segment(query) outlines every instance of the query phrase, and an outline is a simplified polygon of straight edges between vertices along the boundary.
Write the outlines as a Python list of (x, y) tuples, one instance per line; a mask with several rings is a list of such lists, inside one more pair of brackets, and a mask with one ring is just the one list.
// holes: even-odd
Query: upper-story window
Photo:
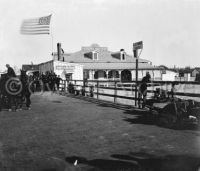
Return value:
[(124, 49), (120, 49), (120, 58), (122, 61), (126, 60), (126, 57)]
[(121, 57), (122, 62), (123, 61), (126, 60), (125, 55), (124, 51), (123, 53), (122, 51), (120, 55)]
[(98, 60), (98, 53), (96, 52), (91, 53), (93, 54), (93, 60)]

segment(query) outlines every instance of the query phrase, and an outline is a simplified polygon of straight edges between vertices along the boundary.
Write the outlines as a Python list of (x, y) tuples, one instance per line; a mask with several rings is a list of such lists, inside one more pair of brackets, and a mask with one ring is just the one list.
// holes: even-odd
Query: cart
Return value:
[(145, 106), (150, 109), (151, 117), (155, 117), (155, 122), (160, 126), (171, 128), (184, 128), (185, 126), (192, 125), (199, 125), (200, 123), (200, 102), (197, 102), (191, 99), (189, 100), (185, 100), (178, 98), (171, 98), (167, 97), (159, 99), (158, 97), (146, 100), (146, 102)]

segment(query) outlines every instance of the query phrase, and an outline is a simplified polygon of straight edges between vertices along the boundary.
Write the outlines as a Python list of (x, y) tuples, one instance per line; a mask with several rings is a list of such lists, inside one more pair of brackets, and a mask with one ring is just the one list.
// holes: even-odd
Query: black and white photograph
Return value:
[(200, 171), (200, 0), (0, 0), (0, 171)]

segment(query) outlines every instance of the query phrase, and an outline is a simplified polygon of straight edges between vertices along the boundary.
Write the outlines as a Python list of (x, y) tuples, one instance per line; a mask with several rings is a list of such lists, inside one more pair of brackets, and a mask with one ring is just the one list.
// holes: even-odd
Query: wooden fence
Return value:
[[(89, 96), (94, 97), (98, 99), (101, 97), (105, 97), (112, 98), (112, 100), (115, 104), (117, 101), (117, 99), (125, 99), (134, 101), (139, 99), (135, 95), (135, 93), (138, 93), (138, 86), (141, 82), (139, 81), (137, 87), (135, 81), (127, 82), (114, 81), (90, 80), (85, 81), (81, 80), (72, 80), (68, 82), (66, 81), (62, 81), (61, 86), (61, 90), (65, 92), (70, 91), (68, 87), (73, 87), (73, 91), (75, 91), (71, 93), (80, 94), (84, 96)], [(196, 98), (200, 100), (200, 83), (199, 82), (167, 81), (153, 81), (149, 83), (148, 84), (148, 88), (147, 92), (148, 94), (148, 98), (151, 98), (158, 89), (162, 91), (163, 89), (167, 95), (171, 95), (172, 94), (171, 89), (173, 84), (177, 87), (182, 87), (181, 89), (185, 91), (180, 90), (173, 92), (175, 96), (179, 97), (190, 98)], [(184, 85), (189, 88), (184, 90), (184, 86), (182, 85)]]

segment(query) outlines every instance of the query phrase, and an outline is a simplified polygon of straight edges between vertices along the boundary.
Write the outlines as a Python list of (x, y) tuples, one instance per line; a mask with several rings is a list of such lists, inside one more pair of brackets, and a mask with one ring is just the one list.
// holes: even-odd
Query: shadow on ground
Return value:
[(198, 130), (198, 125), (196, 124), (190, 123), (186, 123), (179, 125), (175, 124), (174, 126), (170, 125), (167, 123), (164, 124), (159, 122), (158, 117), (158, 115), (153, 114), (147, 109), (142, 109), (134, 108), (133, 106), (129, 105), (118, 104), (102, 100), (99, 100), (94, 98), (82, 96), (78, 96), (67, 94), (67, 96), (73, 98), (78, 99), (89, 102), (94, 103), (101, 107), (111, 107), (117, 109), (123, 110), (124, 112), (127, 116), (129, 115), (132, 117), (125, 117), (123, 120), (131, 124), (140, 124), (151, 125), (155, 125), (161, 127), (177, 130)]
[[(160, 117), (156, 114), (152, 114), (151, 112), (146, 110), (132, 109), (133, 110), (128, 110), (124, 111), (124, 114), (133, 116), (135, 117), (124, 117), (124, 119), (123, 120), (131, 124), (140, 124), (151, 125), (155, 125), (161, 127), (177, 130), (199, 130), (198, 124), (194, 122), (187, 122), (189, 121), (182, 122), (184, 121), (175, 123), (172, 125), (167, 119), (163, 117)], [(166, 122), (161, 122), (159, 121), (163, 120)]]
[(141, 166), (142, 170), (147, 171), (197, 171), (200, 166), (200, 155), (199, 157), (183, 155), (169, 155), (160, 157), (156, 157), (156, 156), (144, 153), (131, 153), (127, 155), (113, 154), (111, 157), (122, 160), (132, 161), (136, 161)]
[(116, 159), (110, 160), (112, 159), (97, 159), (89, 160), (83, 157), (75, 156), (69, 156), (71, 157), (66, 157), (66, 161), (69, 163), (73, 164), (77, 161), (78, 164), (81, 164), (89, 166), (90, 169), (86, 169), (88, 170), (99, 171), (123, 171), (127, 170), (134, 171), (139, 171), (139, 167), (138, 164), (130, 161), (125, 161)]
[(89, 97), (83, 96), (78, 96), (67, 94), (67, 96), (73, 98), (82, 100), (93, 103), (97, 104), (98, 106), (105, 107), (112, 107), (118, 109), (126, 110), (128, 109), (132, 109), (133, 107), (134, 106), (120, 104), (114, 103), (107, 101), (97, 99)]
[(149, 154), (143, 153), (131, 153), (127, 155), (115, 154), (114, 154), (110, 156), (114, 159), (99, 159), (87, 160), (86, 158), (82, 157), (74, 156), (66, 157), (67, 162), (72, 164), (77, 161), (80, 164), (86, 165), (92, 167), (91, 171), (92, 170), (109, 171), (197, 171), (200, 166), (200, 157), (195, 157), (182, 155), (170, 155), (161, 157), (157, 157)]

